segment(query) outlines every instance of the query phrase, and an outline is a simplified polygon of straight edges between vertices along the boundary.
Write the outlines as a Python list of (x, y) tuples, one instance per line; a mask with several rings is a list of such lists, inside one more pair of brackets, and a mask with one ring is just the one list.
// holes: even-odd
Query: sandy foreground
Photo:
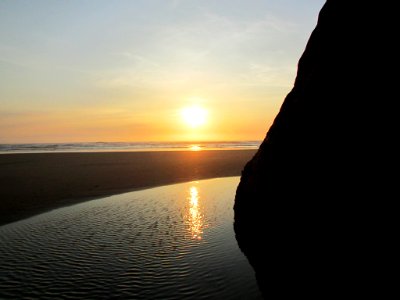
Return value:
[(20, 154), (0, 154), (0, 225), (23, 219), (53, 209), (96, 198), (140, 189), (181, 182), (218, 177), (239, 176), (245, 164), (255, 154), (256, 150), (208, 150), (205, 151), (107, 152), (81, 153), (42, 153)]

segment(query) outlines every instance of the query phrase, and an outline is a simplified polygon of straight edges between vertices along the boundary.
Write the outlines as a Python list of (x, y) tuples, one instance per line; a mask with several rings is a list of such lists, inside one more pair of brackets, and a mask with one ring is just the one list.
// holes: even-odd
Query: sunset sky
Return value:
[(318, 13), (325, 1), (319, 0), (123, 0), (42, 1), (1, 0), (0, 5), (0, 143), (108, 141), (262, 140), (294, 82), (298, 60), (317, 21)]

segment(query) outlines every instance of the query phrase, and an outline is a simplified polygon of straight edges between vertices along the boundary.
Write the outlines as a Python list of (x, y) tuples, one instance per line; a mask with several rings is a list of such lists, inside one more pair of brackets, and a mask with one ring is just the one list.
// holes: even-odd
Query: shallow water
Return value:
[(28, 219), (0, 227), (0, 299), (261, 299), (252, 269), (238, 247), (233, 230), (233, 200), (240, 177), (229, 177), (172, 185), (103, 198), (56, 210)]

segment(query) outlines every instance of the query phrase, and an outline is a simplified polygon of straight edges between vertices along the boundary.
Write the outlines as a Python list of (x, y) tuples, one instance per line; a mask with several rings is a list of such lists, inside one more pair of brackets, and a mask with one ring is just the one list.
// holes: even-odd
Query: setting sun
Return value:
[(185, 123), (194, 128), (198, 127), (204, 124), (205, 124), (207, 117), (207, 112), (205, 109), (198, 106), (190, 106), (192, 107), (187, 107), (182, 109), (181, 114), (183, 119)]

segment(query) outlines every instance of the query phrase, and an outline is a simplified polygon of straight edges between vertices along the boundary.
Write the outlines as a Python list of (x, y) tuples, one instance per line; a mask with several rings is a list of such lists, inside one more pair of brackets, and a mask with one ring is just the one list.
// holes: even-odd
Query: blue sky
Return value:
[[(0, 143), (82, 141), (121, 141), (210, 139), (215, 140), (231, 140), (262, 139), (294, 81), (298, 60), (316, 23), (318, 13), (325, 1), (317, 0), (296, 1), (242, 0), (202, 0), (60, 1), (37, 1), (1, 0), (0, 5)], [(194, 131), (180, 123), (178, 110), (189, 105), (200, 105), (209, 111), (208, 125)]]

